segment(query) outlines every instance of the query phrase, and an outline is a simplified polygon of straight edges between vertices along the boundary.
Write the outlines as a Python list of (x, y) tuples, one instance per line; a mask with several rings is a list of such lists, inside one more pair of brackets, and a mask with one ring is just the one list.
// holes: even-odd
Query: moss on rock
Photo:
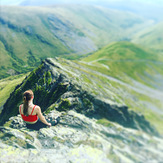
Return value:
[(112, 123), (106, 119), (103, 118), (103, 119), (96, 120), (98, 121), (95, 123), (103, 125), (107, 127), (113, 127), (114, 126), (113, 123)]
[(70, 99), (61, 99), (60, 103), (59, 104), (59, 108), (58, 106), (57, 110), (62, 111), (68, 111), (70, 109), (71, 103), (69, 100)]

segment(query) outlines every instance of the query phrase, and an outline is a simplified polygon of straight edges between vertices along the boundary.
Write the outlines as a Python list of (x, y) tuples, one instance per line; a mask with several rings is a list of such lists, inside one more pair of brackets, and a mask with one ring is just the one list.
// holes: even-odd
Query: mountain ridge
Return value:
[[(64, 78), (65, 81), (70, 79), (75, 82), (79, 86), (81, 90), (88, 90), (84, 93), (91, 94), (87, 97), (95, 97), (96, 100), (103, 100), (107, 103), (114, 103), (118, 106), (127, 106), (132, 110), (144, 114), (146, 119), (148, 119), (161, 133), (161, 128), (160, 123), (162, 122), (161, 117), (162, 99), (163, 95), (160, 88), (162, 87), (161, 83), (163, 77), (161, 76), (162, 72), (162, 68), (163, 64), (158, 65), (157, 61), (159, 60), (161, 64), (162, 63), (160, 59), (153, 53), (149, 53), (143, 49), (138, 46), (128, 42), (121, 42), (117, 43), (113, 43), (107, 46), (95, 53), (85, 58), (78, 61), (73, 61), (65, 60), (60, 58), (56, 58), (55, 61), (46, 60), (46, 63), (51, 65), (53, 67), (60, 69), (64, 75), (58, 75), (61, 73), (54, 73), (56, 77), (59, 81)], [(35, 69), (28, 77), (29, 81), (23, 84), (24, 92), (25, 89), (34, 88), (38, 94), (47, 93), (46, 86), (49, 90), (51, 85), (49, 85), (52, 80), (50, 76), (52, 72), (45, 73), (40, 79), (38, 74), (42, 73), (41, 67), (43, 66), (44, 61), (37, 69), (37, 74)], [(60, 94), (67, 90), (67, 85), (61, 84), (56, 91)], [(40, 103), (44, 101), (43, 106), (43, 111), (45, 106), (48, 107), (48, 100), (39, 100), (35, 102)], [(119, 55), (128, 57), (127, 60), (117, 60), (117, 56), (119, 59)], [(19, 94), (20, 89), (19, 91), (18, 87), (23, 87), (20, 85), (18, 85), (15, 90)], [(18, 106), (16, 98), (15, 100), (16, 104), (12, 104), (15, 106), (15, 111)], [(66, 101), (64, 103), (69, 106), (70, 102)], [(51, 98), (53, 96), (49, 94), (47, 97)], [(13, 113), (10, 115), (18, 113), (13, 110)], [(43, 87), (38, 85), (45, 83)], [(90, 110), (93, 109), (90, 102)], [(139, 62), (144, 58), (141, 57), (145, 57), (143, 62)], [(105, 54), (105, 58), (103, 58), (102, 54)], [(22, 95), (18, 95), (20, 99), (21, 102), (21, 96)], [(130, 69), (131, 69), (133, 73), (130, 73)], [(58, 96), (54, 95), (54, 99)], [(96, 57), (97, 54), (101, 57)], [(79, 95), (77, 93), (75, 97)], [(139, 103), (136, 102), (138, 99)], [(55, 85), (53, 89), (55, 90)], [(64, 88), (62, 91), (62, 87)]]
[[(42, 163), (46, 161), (51, 163), (55, 160), (66, 163), (71, 162), (81, 161), (86, 162), (113, 162), (117, 161), (126, 162), (143, 162), (148, 161), (159, 162), (162, 160), (162, 156), (160, 152), (162, 149), (162, 139), (137, 130), (126, 128), (122, 126), (115, 123), (110, 122), (105, 119), (98, 120), (87, 117), (79, 113), (72, 111), (66, 112), (61, 112), (61, 119), (59, 124), (50, 128), (44, 128), (38, 131), (28, 130), (25, 126), (22, 120), (20, 115), (9, 118), (11, 119), (2, 127), (0, 127), (0, 136), (1, 140), (0, 145), (0, 154), (4, 157), (0, 157), (0, 161), (4, 162), (9, 161), (20, 161), (24, 162), (27, 160), (31, 162), (37, 162), (38, 160)], [(53, 118), (59, 113), (54, 110), (47, 114), (46, 113), (46, 118)]]
[[(79, 61), (71, 61), (59, 58), (48, 58), (35, 70), (30, 74), (26, 78), (21, 84), (17, 86), (8, 99), (0, 116), (0, 121), (4, 120), (5, 124), (0, 127), (0, 153), (4, 157), (0, 157), (0, 161), (21, 161), (29, 160), (34, 163), (38, 158), (40, 162), (54, 162), (54, 160), (63, 161), (67, 163), (71, 161), (73, 162), (79, 159), (85, 162), (98, 162), (108, 162), (115, 161), (130, 162), (159, 161), (163, 159), (161, 153), (163, 140), (155, 128), (152, 121), (149, 122), (143, 114), (133, 110), (124, 104), (124, 96), (127, 90), (121, 90), (112, 82), (101, 77), (97, 74), (89, 74), (89, 70), (79, 64)], [(19, 104), (22, 103), (22, 92), (29, 88), (33, 89), (35, 94), (34, 103), (41, 106), (44, 116), (48, 119), (53, 119), (59, 115), (60, 117), (60, 121), (58, 125), (48, 128), (44, 128), (37, 131), (27, 129), (18, 111)], [(121, 98), (116, 97), (121, 91), (125, 93)], [(126, 96), (127, 99), (132, 97), (130, 93), (131, 97)], [(137, 105), (141, 101), (136, 101)], [(21, 155), (17, 153), (23, 153)]]
[[(63, 64), (67, 62), (62, 59), (62, 67), (59, 59), (46, 59), (39, 68), (34, 71), (25, 79), (23, 83), (17, 86), (14, 91), (10, 96), (10, 97), (5, 104), (1, 114), (1, 119), (0, 123), (1, 125), (12, 115), (18, 114), (18, 106), (22, 100), (21, 95), (25, 90), (29, 88), (33, 90), (36, 97), (35, 99), (37, 104), (38, 102), (42, 109), (42, 110), (48, 112), (49, 109), (56, 109), (59, 111), (63, 111), (71, 109), (75, 110), (80, 113), (86, 114), (88, 116), (103, 117), (107, 118), (112, 121), (115, 121), (127, 127), (136, 128), (141, 128), (147, 132), (153, 133), (157, 133), (144, 118), (144, 117), (137, 114), (133, 112), (129, 111), (127, 107), (112, 101), (113, 100), (105, 99), (105, 95), (97, 96), (92, 96), (90, 90), (86, 89), (84, 85), (76, 79), (76, 80), (72, 81), (71, 77), (69, 77), (69, 72), (68, 75), (63, 65)], [(51, 106), (48, 110), (45, 109)], [(134, 122), (137, 121), (137, 123)], [(141, 121), (141, 123), (138, 122)]]

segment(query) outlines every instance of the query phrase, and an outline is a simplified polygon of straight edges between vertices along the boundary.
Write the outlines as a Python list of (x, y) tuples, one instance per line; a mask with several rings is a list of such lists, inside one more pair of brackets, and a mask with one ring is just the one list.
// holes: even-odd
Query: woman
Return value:
[[(19, 109), (20, 115), (21, 113), (22, 118), (26, 123), (26, 127), (30, 129), (40, 130), (38, 129), (46, 127), (51, 127), (51, 123), (48, 123), (45, 118), (42, 114), (41, 109), (39, 106), (33, 104), (33, 101), (34, 95), (32, 90), (28, 90), (23, 93), (23, 103), (24, 104), (20, 105)], [(56, 122), (57, 124), (57, 121)]]

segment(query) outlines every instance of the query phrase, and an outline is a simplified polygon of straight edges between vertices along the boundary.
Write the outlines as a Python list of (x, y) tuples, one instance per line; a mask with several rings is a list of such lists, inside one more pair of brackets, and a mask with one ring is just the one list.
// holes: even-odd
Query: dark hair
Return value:
[(27, 116), (28, 116), (28, 112), (29, 102), (33, 96), (33, 91), (32, 90), (28, 90), (24, 92), (23, 95), (23, 99), (24, 107), (23, 114)]

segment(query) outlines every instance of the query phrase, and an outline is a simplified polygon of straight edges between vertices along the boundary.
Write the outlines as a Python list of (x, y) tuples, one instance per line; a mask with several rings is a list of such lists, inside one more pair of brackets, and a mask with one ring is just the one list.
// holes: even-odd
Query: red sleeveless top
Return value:
[(21, 113), (21, 106), (23, 105), (20, 105), (20, 113), (22, 117), (23, 120), (29, 122), (34, 122), (38, 120), (38, 116), (36, 115), (32, 115), (33, 112), (36, 106), (37, 105), (34, 106), (32, 111), (30, 115), (26, 116)]

